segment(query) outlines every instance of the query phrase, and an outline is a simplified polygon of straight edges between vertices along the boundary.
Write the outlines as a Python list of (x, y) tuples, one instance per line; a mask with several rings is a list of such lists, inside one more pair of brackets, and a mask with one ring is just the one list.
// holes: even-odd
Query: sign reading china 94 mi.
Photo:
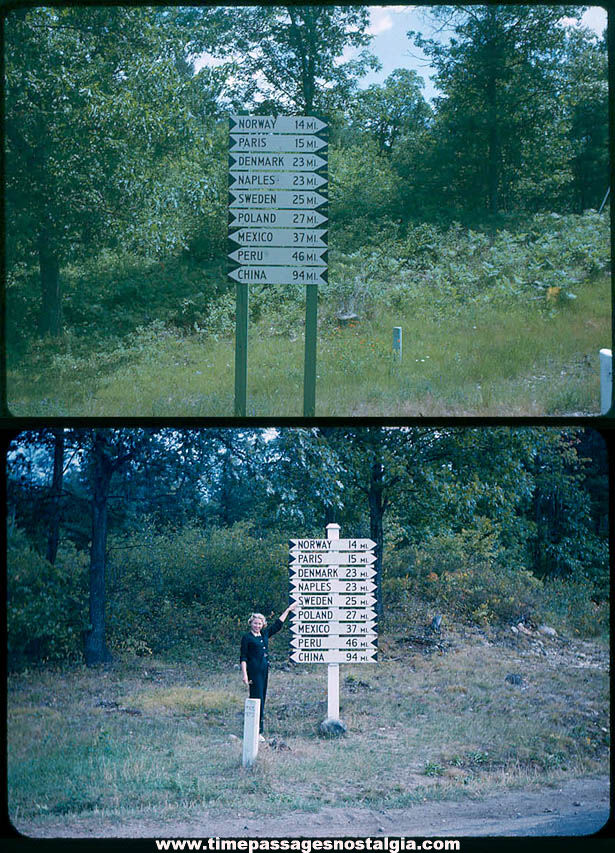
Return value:
[(231, 116), (229, 123), (229, 239), (231, 243), (229, 277), (238, 284), (324, 284), (327, 280), (327, 251), (328, 189), (327, 164), (328, 124), (316, 116)]
[(376, 543), (369, 539), (292, 539), (290, 543), (290, 557), (289, 574), (291, 599), (300, 602), (300, 608), (293, 615), (291, 626), (291, 661), (298, 663), (345, 663), (374, 662), (377, 656), (376, 588), (374, 563), (376, 559), (373, 550)]

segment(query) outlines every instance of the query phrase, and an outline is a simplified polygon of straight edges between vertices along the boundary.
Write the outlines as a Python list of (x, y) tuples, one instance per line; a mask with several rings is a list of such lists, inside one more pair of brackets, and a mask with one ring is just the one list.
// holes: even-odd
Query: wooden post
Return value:
[(395, 360), (401, 362), (402, 360), (402, 327), (393, 327), (393, 355)]
[(234, 413), (236, 417), (245, 417), (247, 408), (247, 361), (248, 339), (248, 318), (249, 284), (236, 284), (236, 329), (235, 352), (235, 398)]
[(252, 767), (258, 754), (259, 738), (260, 699), (245, 699), (243, 749), (242, 765), (248, 768)]
[(317, 325), (317, 314), (318, 284), (306, 284), (306, 291), (305, 351), (304, 370), (304, 417), (315, 417), (316, 384)]
[[(328, 663), (328, 670), (327, 716), (328, 720), (339, 721), (339, 663)], [(327, 539), (331, 540), (335, 540), (339, 539), (340, 525), (331, 523), (326, 526)]]

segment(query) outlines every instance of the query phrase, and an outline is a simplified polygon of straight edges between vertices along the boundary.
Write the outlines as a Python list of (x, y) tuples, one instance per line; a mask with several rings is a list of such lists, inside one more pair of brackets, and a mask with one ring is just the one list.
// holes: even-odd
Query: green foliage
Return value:
[(259, 536), (248, 522), (240, 522), (228, 528), (205, 530), (194, 527), (186, 527), (163, 534), (145, 533), (145, 544), (142, 533), (126, 545), (120, 562), (114, 557), (111, 570), (116, 578), (110, 591), (109, 622), (111, 646), (129, 651), (158, 652), (173, 647), (202, 648), (205, 643), (217, 648), (228, 648), (246, 628), (246, 619), (255, 609), (268, 615), (278, 613), (286, 606), (287, 576), (287, 551), (283, 533), (271, 532), (265, 537)]
[(609, 634), (609, 600), (608, 591), (605, 597), (590, 580), (582, 577), (572, 577), (562, 580), (553, 578), (545, 580), (541, 598), (541, 617), (547, 624), (556, 626), (570, 635), (585, 637), (595, 637)]
[(80, 657), (82, 648), (81, 631), (86, 625), (87, 614), (86, 595), (86, 555), (79, 555), (70, 547), (61, 547), (55, 565), (51, 564), (33, 549), (24, 533), (18, 528), (9, 533), (7, 555), (7, 632), (8, 636), (7, 659), (9, 669), (18, 669), (30, 663), (42, 663), (63, 661)]

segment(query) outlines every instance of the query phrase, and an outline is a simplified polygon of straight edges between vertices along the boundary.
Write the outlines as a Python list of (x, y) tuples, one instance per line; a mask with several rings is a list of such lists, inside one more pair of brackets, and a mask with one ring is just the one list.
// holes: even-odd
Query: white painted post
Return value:
[(402, 327), (393, 327), (393, 353), (394, 359), (400, 362), (402, 361)]
[[(328, 670), (327, 718), (330, 720), (339, 721), (339, 663), (328, 663)], [(332, 540), (339, 540), (340, 525), (332, 523), (326, 526), (327, 539)]]
[(606, 414), (611, 407), (612, 403), (612, 350), (604, 348), (600, 350), (600, 376), (601, 398), (601, 406), (600, 411), (602, 415)]
[(258, 754), (259, 738), (260, 699), (254, 699), (250, 698), (245, 700), (244, 722), (243, 749), (242, 765), (248, 768), (252, 767)]

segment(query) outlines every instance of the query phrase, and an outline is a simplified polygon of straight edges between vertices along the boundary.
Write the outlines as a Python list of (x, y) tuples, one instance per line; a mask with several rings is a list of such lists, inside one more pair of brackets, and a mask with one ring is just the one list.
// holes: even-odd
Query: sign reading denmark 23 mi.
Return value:
[(291, 658), (294, 662), (351, 663), (375, 661), (377, 653), (376, 612), (375, 556), (373, 550), (376, 543), (369, 539), (292, 539), (290, 543), (290, 595), (293, 600), (300, 601), (301, 607), (293, 616), (291, 627), (293, 648)]
[(328, 124), (315, 116), (231, 116), (229, 135), (229, 238), (233, 245), (228, 255), (232, 265), (228, 275), (237, 283), (286, 284), (321, 284), (327, 281), (327, 214), (328, 192), (327, 161)]

